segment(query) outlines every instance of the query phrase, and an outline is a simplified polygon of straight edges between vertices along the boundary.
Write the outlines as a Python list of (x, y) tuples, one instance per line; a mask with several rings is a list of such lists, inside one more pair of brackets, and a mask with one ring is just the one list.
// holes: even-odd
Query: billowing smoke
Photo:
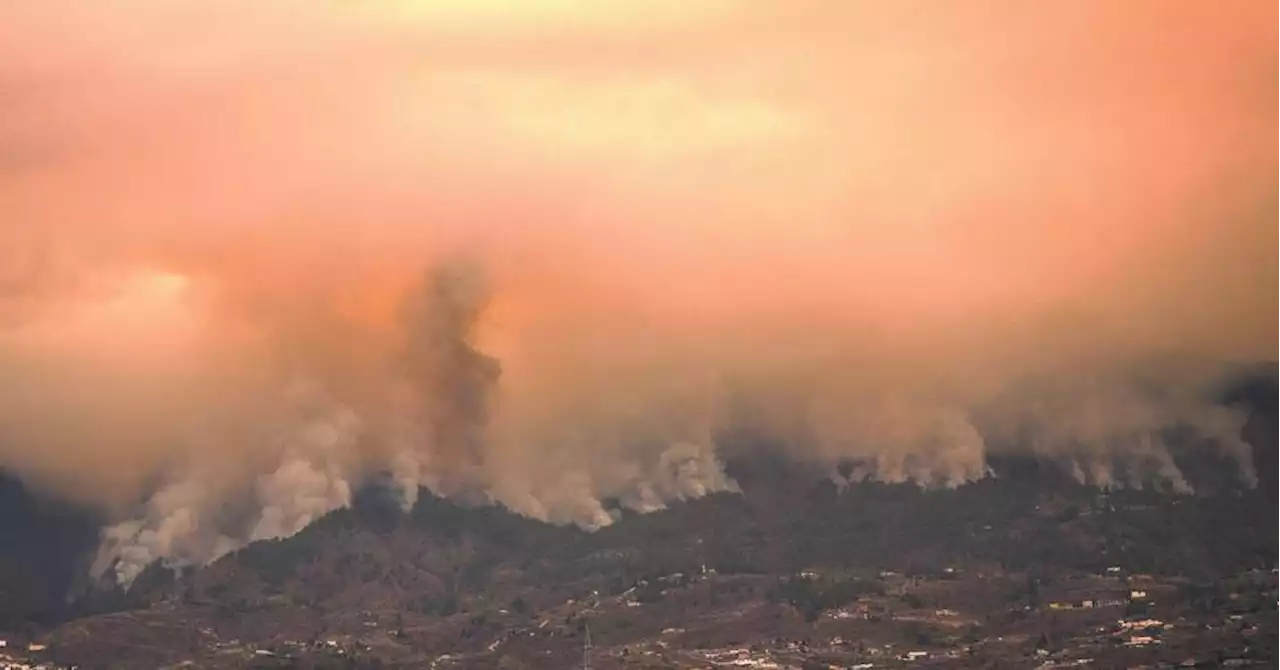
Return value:
[(389, 481), (408, 509), (422, 487), (466, 502), (495, 503), (548, 522), (604, 527), (624, 508), (643, 512), (737, 487), (725, 463), (768, 449), (828, 467), (841, 485), (864, 478), (952, 487), (993, 475), (1000, 456), (1034, 456), (1088, 485), (1194, 490), (1178, 462), (1187, 448), (1224, 457), (1247, 486), (1256, 479), (1239, 409), (1222, 405), (1214, 391), (1233, 363), (1275, 359), (1276, 325), (1275, 7), (1261, 2), (1229, 13), (1188, 5), (1041, 3), (1018, 8), (982, 3), (922, 9), (910, 3), (527, 2), (498, 11), (481, 2), (176, 2), (48, 2), (0, 7), (0, 466), (112, 516), (92, 571), (128, 584), (151, 562), (198, 566), (254, 540), (292, 535), (372, 482)]
[(423, 296), (408, 307), (406, 315), (407, 349), (404, 363), (407, 385), (417, 406), (410, 422), (421, 430), (408, 444), (422, 446), (412, 451), (426, 451), (432, 466), (454, 474), (483, 465), (485, 435), (492, 396), (499, 380), (501, 368), (497, 360), (476, 349), (474, 341), (477, 325), (488, 297), (483, 277), (473, 268), (439, 268), (428, 280)]
[[(216, 488), (215, 473), (198, 470), (170, 474), (171, 480), (148, 497), (141, 515), (103, 530), (103, 543), (90, 571), (97, 578), (113, 568), (117, 583), (128, 584), (150, 564), (158, 559), (173, 567), (200, 566), (252, 541), (288, 537), (329, 512), (349, 505), (352, 499), (353, 459), (361, 437), (361, 419), (350, 409), (335, 403), (312, 385), (297, 381), (283, 390), (283, 406), (288, 413), (264, 424), (253, 449), (264, 458), (259, 467), (244, 471), (253, 474), (251, 491), (238, 490), (236, 480)], [(228, 505), (246, 508), (248, 513), (228, 514)]]

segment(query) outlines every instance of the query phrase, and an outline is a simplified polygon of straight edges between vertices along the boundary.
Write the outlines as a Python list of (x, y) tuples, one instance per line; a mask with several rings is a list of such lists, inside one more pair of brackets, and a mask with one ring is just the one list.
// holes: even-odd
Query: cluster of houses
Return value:
[[(1124, 581), (1134, 581), (1134, 586), (1117, 586), (1102, 588), (1083, 589), (1073, 596), (1056, 599), (1049, 602), (1046, 606), (1052, 610), (1088, 609), (1123, 606), (1129, 603), (1148, 601), (1151, 593), (1145, 588), (1137, 588), (1136, 586), (1148, 582), (1149, 578), (1135, 576)], [(1102, 576), (1109, 581), (1125, 578), (1122, 568), (1117, 566), (1107, 567)]]
[(1085, 609), (1100, 608), (1120, 606), (1125, 604), (1129, 601), (1124, 598), (1116, 596), (1102, 596), (1098, 597), (1084, 598), (1076, 600), (1050, 602), (1047, 607), (1052, 610), (1062, 610)]
[[(8, 653), (11, 648), (8, 640), (0, 639), (0, 670), (71, 670), (47, 661), (38, 661), (28, 657), (21, 657)], [(25, 645), (12, 645), (13, 649), (25, 649), (28, 654), (46, 651), (47, 645), (32, 642)]]
[(1158, 633), (1173, 626), (1154, 619), (1141, 619), (1143, 620), (1127, 621), (1123, 620), (1119, 621), (1115, 632), (1119, 635), (1128, 635), (1123, 644), (1132, 647), (1148, 646), (1161, 643)]
[(733, 648), (724, 650), (707, 652), (704, 657), (715, 666), (724, 667), (758, 668), (764, 670), (774, 670), (780, 668), (780, 664), (775, 661), (766, 653), (754, 653), (750, 650), (745, 648)]

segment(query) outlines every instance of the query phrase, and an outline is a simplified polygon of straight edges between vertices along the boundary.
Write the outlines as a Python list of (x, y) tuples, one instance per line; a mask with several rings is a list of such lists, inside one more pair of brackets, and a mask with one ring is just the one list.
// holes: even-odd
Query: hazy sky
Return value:
[[(343, 402), (375, 406), (399, 355), (402, 305), (427, 267), (460, 260), (481, 267), (493, 292), (476, 343), (503, 362), (498, 432), (508, 436), (586, 416), (628, 417), (657, 402), (690, 411), (726, 375), (786, 374), (778, 389), (944, 389), (961, 397), (984, 396), (1025, 370), (1106, 371), (1155, 354), (1274, 360), (1277, 349), (1276, 4), (1269, 2), (915, 2), (671, 0), (419, 1), (0, 0), (0, 461), (91, 499), (119, 502), (208, 425), (241, 427), (251, 398), (282, 378), (316, 378)], [(232, 460), (245, 448), (230, 437), (200, 449)]]

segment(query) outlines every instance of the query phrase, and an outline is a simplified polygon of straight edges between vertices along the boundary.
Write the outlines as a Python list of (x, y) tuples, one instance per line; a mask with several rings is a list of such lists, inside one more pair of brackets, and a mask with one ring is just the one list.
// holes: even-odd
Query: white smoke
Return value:
[(1022, 390), (1016, 398), (1003, 398), (997, 412), (988, 413), (983, 429), (996, 440), (1021, 453), (1029, 453), (1061, 463), (1078, 482), (1103, 488), (1165, 486), (1179, 493), (1193, 493), (1192, 487), (1176, 464), (1169, 442), (1171, 436), (1185, 442), (1210, 444), (1235, 464), (1241, 483), (1250, 487), (1257, 485), (1250, 449), (1241, 436), (1248, 414), (1243, 410), (1222, 406), (1194, 394), (1194, 390), (1172, 386), (1155, 388), (1145, 385), (1110, 380), (1073, 388), (1058, 387), (1035, 392)]
[(670, 502), (699, 498), (716, 492), (740, 492), (738, 484), (724, 472), (723, 465), (710, 445), (687, 442), (680, 442), (663, 451), (652, 466), (639, 473), (634, 483), (634, 488), (624, 493), (620, 499), (621, 504), (631, 510), (644, 513), (665, 509)]
[(212, 502), (208, 489), (199, 479), (189, 478), (166, 485), (149, 498), (142, 516), (111, 526), (103, 531), (101, 546), (90, 570), (91, 576), (97, 580), (112, 570), (116, 583), (128, 586), (150, 564), (160, 559), (166, 567), (176, 568), (203, 564), (218, 558), (236, 547), (236, 541), (222, 534), (210, 517)]
[(247, 526), (224, 520), (221, 510), (228, 505), (243, 505), (238, 488), (216, 486), (216, 477), (195, 468), (165, 485), (148, 499), (140, 516), (104, 529), (100, 548), (90, 572), (95, 579), (112, 570), (115, 582), (126, 587), (151, 563), (158, 560), (172, 568), (204, 565), (252, 541), (292, 536), (326, 513), (350, 504), (352, 495), (351, 472), (347, 461), (361, 435), (362, 423), (352, 410), (334, 402), (315, 384), (295, 381), (282, 394), (285, 412), (263, 433), (258, 449), (265, 457), (264, 462), (276, 459), (279, 465), (258, 477), (250, 506), (253, 511)]
[[(253, 505), (258, 511), (247, 528), (220, 527), (214, 512), (224, 501), (197, 477), (186, 478), (159, 489), (148, 501), (139, 517), (107, 528), (92, 573), (98, 578), (111, 568), (116, 582), (127, 586), (151, 563), (158, 560), (170, 568), (206, 564), (251, 541), (289, 537), (328, 512), (350, 505), (354, 487), (364, 484), (360, 472), (388, 471), (404, 510), (412, 509), (421, 486), (443, 496), (463, 493), (454, 486), (440, 486), (442, 473), (434, 473), (418, 459), (425, 449), (397, 450), (381, 468), (343, 462), (361, 436), (363, 424), (351, 410), (340, 407), (310, 415), (269, 447), (281, 453), (277, 467), (258, 478)], [(715, 445), (679, 441), (646, 463), (633, 462), (620, 470), (616, 464), (601, 470), (585, 466), (565, 470), (551, 480), (509, 475), (489, 482), (479, 495), (519, 513), (551, 523), (572, 523), (590, 531), (612, 524), (618, 517), (602, 501), (616, 498), (624, 508), (643, 513), (665, 509), (674, 501), (695, 499), (712, 493), (741, 491), (726, 473)], [(1145, 419), (1124, 433), (1098, 432), (1086, 422), (1066, 432), (1056, 423), (1038, 426), (1037, 453), (1058, 461), (1081, 483), (1106, 488), (1160, 485), (1180, 493), (1193, 492), (1158, 433), (1173, 426)], [(954, 487), (989, 476), (980, 432), (956, 413), (941, 413), (930, 429), (884, 450), (866, 442), (840, 456), (863, 456), (849, 474), (832, 476), (840, 486), (863, 480)], [(1193, 427), (1200, 436), (1223, 438), (1228, 452), (1239, 456), (1238, 417), (1226, 410), (1205, 413), (1206, 422)]]
[[(222, 479), (194, 466), (150, 497), (137, 517), (106, 529), (93, 573), (96, 578), (112, 568), (116, 583), (127, 586), (151, 563), (158, 560), (170, 567), (204, 564), (250, 542), (292, 536), (326, 513), (351, 505), (354, 490), (385, 474), (404, 511), (414, 508), (420, 488), (466, 501), (500, 503), (517, 512), (544, 521), (595, 529), (614, 523), (617, 512), (605, 508), (604, 499), (619, 499), (625, 507), (646, 512), (664, 508), (668, 503), (739, 488), (725, 473), (710, 437), (716, 413), (683, 395), (678, 402), (636, 407), (634, 403), (606, 404), (608, 411), (567, 432), (494, 434), (490, 425), (501, 378), (499, 362), (475, 346), (475, 323), (487, 305), (486, 285), (467, 266), (449, 266), (432, 273), (405, 313), (406, 340), (401, 369), (381, 392), (367, 395), (379, 401), (355, 406), (309, 375), (298, 376), (276, 397), (261, 400), (280, 405), (257, 420), (262, 424), (237, 439), (255, 439), (254, 460), (239, 468), (255, 481), (247, 506), (235, 472)], [(623, 452), (632, 432), (651, 446)], [(219, 513), (225, 506), (248, 508), (250, 513), (233, 518)], [(527, 467), (516, 467), (510, 459), (513, 453), (528, 456)]]
[[(918, 397), (902, 390), (852, 387), (843, 394), (826, 389), (791, 407), (709, 376), (665, 379), (648, 389), (629, 388), (615, 398), (604, 385), (593, 398), (576, 398), (554, 421), (508, 423), (499, 362), (475, 345), (475, 324), (487, 305), (482, 291), (464, 290), (448, 272), (432, 275), (408, 327), (406, 367), (383, 391), (354, 404), (305, 374), (278, 395), (279, 407), (244, 439), (256, 439), (256, 459), (244, 465), (254, 481), (247, 505), (233, 475), (226, 484), (199, 467), (190, 467), (150, 497), (137, 516), (106, 529), (93, 571), (95, 578), (111, 570), (117, 583), (128, 586), (153, 561), (172, 567), (202, 565), (252, 541), (289, 537), (329, 512), (351, 505), (354, 490), (385, 475), (405, 512), (415, 506), (420, 488), (468, 502), (491, 502), (536, 519), (594, 530), (616, 522), (619, 513), (606, 500), (640, 513), (659, 511), (674, 502), (741, 490), (724, 469), (724, 449), (743, 433), (776, 438), (798, 457), (855, 465), (831, 476), (840, 487), (862, 479), (953, 488), (990, 476), (989, 457), (1004, 452), (1035, 456), (1058, 465), (1081, 483), (1105, 488), (1154, 486), (1189, 494), (1193, 488), (1176, 464), (1168, 440), (1171, 435), (1214, 445), (1239, 465), (1243, 483), (1255, 482), (1248, 447), (1240, 438), (1244, 414), (1216, 405), (1183, 389), (1106, 380), (1068, 386), (1032, 384), (988, 394), (924, 394)], [(770, 411), (735, 415), (723, 412), (731, 397)], [(224, 514), (227, 507), (249, 509), (239, 516)]]

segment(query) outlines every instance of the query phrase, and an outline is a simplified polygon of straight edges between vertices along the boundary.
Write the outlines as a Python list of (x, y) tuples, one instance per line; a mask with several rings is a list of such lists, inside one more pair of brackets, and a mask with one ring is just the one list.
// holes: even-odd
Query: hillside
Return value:
[[(512, 644), (512, 630), (530, 633), (506, 655), (528, 667), (556, 667), (543, 654), (569, 662), (580, 643), (577, 625), (590, 618), (596, 643), (621, 648), (654, 638), (682, 620), (704, 621), (697, 644), (734, 644), (734, 631), (755, 631), (754, 636), (800, 635), (812, 616), (888, 588), (882, 574), (906, 575), (916, 584), (939, 583), (958, 608), (997, 613), (1030, 582), (1065, 583), (1116, 568), (1176, 584), (1220, 584), (1250, 570), (1269, 570), (1277, 561), (1275, 472), (1276, 428), (1274, 392), (1265, 383), (1239, 391), (1254, 413), (1245, 430), (1261, 475), (1258, 488), (1246, 491), (1223, 475), (1224, 464), (1187, 449), (1178, 463), (1201, 494), (1185, 497), (1156, 490), (1103, 491), (1079, 485), (1050, 464), (1026, 457), (992, 458), (993, 477), (950, 490), (871, 482), (836, 485), (821, 467), (758, 454), (727, 463), (743, 493), (713, 495), (644, 515), (621, 511), (617, 523), (595, 532), (537, 522), (497, 506), (465, 506), (424, 491), (407, 515), (377, 486), (361, 492), (351, 507), (333, 512), (290, 538), (254, 543), (202, 569), (175, 573), (156, 563), (127, 590), (98, 587), (69, 602), (97, 531), (92, 514), (40, 501), (13, 479), (5, 480), (5, 532), (3, 576), (6, 634), (49, 643), (57, 660), (86, 667), (158, 666), (201, 657), (200, 667), (238, 667), (267, 663), (276, 656), (245, 656), (251, 648), (303, 659), (316, 644), (341, 644), (343, 662), (414, 664), (445, 653), (471, 659), (461, 667), (487, 667), (487, 648)], [(788, 592), (785, 580), (806, 572), (840, 576), (828, 590)], [(748, 623), (724, 618), (749, 611), (765, 618)], [(984, 575), (981, 588), (957, 575)]]
[(75, 613), (66, 597), (87, 578), (88, 559), (96, 546), (98, 531), (104, 521), (90, 510), (75, 506), (32, 490), (15, 476), (0, 469), (0, 604), (0, 630), (12, 630), (52, 623)]
[[(593, 614), (597, 645), (649, 637), (693, 616), (714, 618), (723, 608), (768, 601), (783, 576), (809, 571), (871, 578), (893, 572), (921, 580), (940, 580), (958, 572), (997, 575), (1003, 593), (1031, 576), (1049, 583), (1117, 568), (1162, 579), (1208, 584), (1251, 569), (1268, 569), (1276, 560), (1276, 527), (1255, 510), (1269, 504), (1259, 493), (1184, 499), (1148, 491), (1106, 494), (1076, 486), (1036, 487), (996, 478), (954, 490), (924, 491), (909, 485), (858, 484), (841, 491), (826, 481), (811, 484), (796, 498), (788, 473), (780, 473), (772, 487), (758, 481), (743, 494), (720, 494), (647, 515), (632, 515), (596, 533), (542, 524), (493, 507), (465, 508), (427, 494), (407, 517), (374, 496), (363, 497), (353, 508), (334, 513), (290, 539), (253, 544), (205, 569), (178, 576), (156, 566), (103, 613), (71, 620), (47, 636), (64, 661), (84, 664), (125, 650), (135, 662), (163, 664), (206, 653), (212, 640), (272, 650), (324, 640), (381, 639), (383, 647), (362, 649), (363, 657), (410, 664), (423, 654), (479, 654), (514, 628), (534, 625), (550, 616), (569, 627), (599, 600), (625, 597), (638, 604), (622, 614)], [(561, 636), (532, 646), (571, 656), (577, 638)], [(988, 606), (993, 595), (976, 592), (964, 597), (967, 608)], [(711, 625), (704, 634), (715, 640), (737, 629)], [(687, 580), (711, 572), (719, 581), (701, 587)], [(205, 631), (172, 637), (170, 630)], [(673, 601), (667, 591), (690, 590)]]

